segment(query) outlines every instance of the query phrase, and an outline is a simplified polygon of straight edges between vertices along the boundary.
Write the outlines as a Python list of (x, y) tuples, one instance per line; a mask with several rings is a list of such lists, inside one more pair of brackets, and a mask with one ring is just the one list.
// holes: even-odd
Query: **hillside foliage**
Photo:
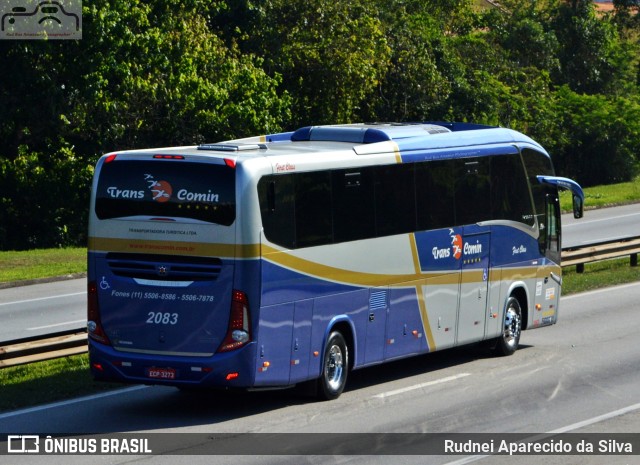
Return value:
[(375, 121), (465, 121), (510, 127), (530, 135), (550, 151), (559, 175), (572, 177), (586, 186), (632, 180), (638, 172), (640, 147), (640, 105), (637, 2), (617, 1), (613, 14), (599, 14), (591, 1), (507, 0), (497, 8), (479, 5), (469, 0), (319, 0), (312, 2), (297, 0), (152, 0), (96, 0), (83, 3), (83, 40), (0, 40), (0, 251), (85, 244), (88, 203), (93, 166), (102, 153), (123, 149), (193, 144), (295, 129), (303, 125)]

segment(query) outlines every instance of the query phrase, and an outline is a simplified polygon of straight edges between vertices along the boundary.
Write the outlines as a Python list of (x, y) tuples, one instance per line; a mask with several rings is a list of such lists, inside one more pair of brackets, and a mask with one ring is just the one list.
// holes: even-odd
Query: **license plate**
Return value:
[(149, 378), (174, 380), (176, 377), (176, 370), (171, 368), (149, 368), (147, 371), (147, 375)]

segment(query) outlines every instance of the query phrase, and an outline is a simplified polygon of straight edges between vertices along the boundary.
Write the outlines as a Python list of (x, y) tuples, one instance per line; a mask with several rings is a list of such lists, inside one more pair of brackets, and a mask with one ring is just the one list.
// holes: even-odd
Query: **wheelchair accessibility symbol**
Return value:
[(106, 276), (103, 276), (99, 284), (99, 285), (102, 290), (106, 290), (110, 288), (111, 287), (109, 283), (107, 281), (105, 277)]

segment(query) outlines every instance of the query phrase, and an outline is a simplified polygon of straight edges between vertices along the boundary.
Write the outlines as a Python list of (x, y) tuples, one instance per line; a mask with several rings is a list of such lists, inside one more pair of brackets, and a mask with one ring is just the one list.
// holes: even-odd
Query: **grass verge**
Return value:
[[(640, 201), (640, 176), (634, 180), (630, 182), (608, 185), (590, 187), (584, 189), (585, 195), (585, 208), (599, 208), (613, 206), (623, 205)], [(563, 212), (568, 212), (572, 211), (572, 197), (571, 193), (567, 191), (563, 191), (560, 195), (561, 208)]]
[(87, 260), (87, 248), (61, 248), (59, 249), (45, 249), (25, 251), (6, 251), (0, 252), (0, 283), (43, 278), (86, 272)]
[(0, 412), (18, 409), (97, 393), (123, 387), (120, 384), (94, 382), (89, 373), (88, 354), (83, 354), (46, 361), (0, 369)]
[(563, 268), (563, 280), (562, 295), (567, 295), (633, 282), (640, 281), (640, 267), (631, 267), (629, 257), (617, 259), (597, 262), (585, 264), (585, 269), (583, 273), (577, 273), (575, 266)]

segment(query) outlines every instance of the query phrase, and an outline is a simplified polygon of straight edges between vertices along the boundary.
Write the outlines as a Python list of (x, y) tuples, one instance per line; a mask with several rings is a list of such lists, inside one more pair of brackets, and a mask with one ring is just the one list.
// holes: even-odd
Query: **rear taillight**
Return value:
[(249, 314), (249, 305), (247, 297), (245, 293), (240, 291), (234, 290), (232, 294), (232, 298), (229, 325), (226, 336), (217, 352), (224, 352), (240, 348), (251, 340)]
[(100, 343), (110, 345), (110, 342), (102, 326), (100, 316), (97, 294), (97, 285), (95, 281), (88, 282), (88, 290), (87, 294), (88, 298), (87, 315), (87, 322), (88, 336), (93, 340)]

